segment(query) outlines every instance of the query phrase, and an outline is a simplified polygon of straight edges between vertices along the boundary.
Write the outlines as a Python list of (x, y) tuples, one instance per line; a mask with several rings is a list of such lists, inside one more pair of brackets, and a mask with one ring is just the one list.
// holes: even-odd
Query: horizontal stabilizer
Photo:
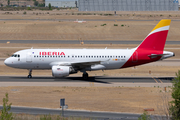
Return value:
[(165, 55), (169, 55), (167, 54), (150, 54), (152, 55), (148, 55), (148, 57), (153, 58), (155, 58), (161, 56), (161, 57)]

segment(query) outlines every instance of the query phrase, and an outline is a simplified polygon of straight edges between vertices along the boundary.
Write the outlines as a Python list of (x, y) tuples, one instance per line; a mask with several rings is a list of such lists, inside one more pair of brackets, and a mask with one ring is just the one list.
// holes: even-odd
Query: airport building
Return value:
[(78, 3), (78, 0), (45, 0), (45, 7), (48, 7), (50, 2), (51, 6), (56, 7), (77, 7)]
[(178, 0), (78, 0), (78, 3), (79, 11), (177, 11), (179, 10), (178, 6), (179, 4)]

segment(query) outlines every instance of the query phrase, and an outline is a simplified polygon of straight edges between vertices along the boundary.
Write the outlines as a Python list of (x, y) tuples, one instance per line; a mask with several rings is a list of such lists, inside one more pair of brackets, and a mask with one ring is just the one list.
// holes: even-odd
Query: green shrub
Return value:
[(24, 11), (23, 14), (26, 14), (26, 11)]
[(100, 26), (105, 26), (107, 24), (103, 24)]
[(28, 6), (27, 10), (31, 10), (30, 6), (29, 8)]
[(1, 117), (0, 115), (0, 120), (12, 120), (13, 119), (12, 114), (13, 113), (9, 112), (11, 109), (11, 107), (12, 103), (8, 104), (9, 98), (8, 97), (8, 93), (6, 93), (5, 96), (5, 98), (3, 98), (3, 108), (0, 113)]
[(118, 24), (114, 24), (114, 26), (118, 26)]
[(151, 120), (150, 115), (146, 115), (148, 114), (146, 110), (138, 119), (139, 120)]
[(170, 104), (170, 112), (172, 116), (172, 120), (180, 120), (180, 69), (177, 74), (176, 72), (176, 76), (178, 77), (174, 78), (174, 79), (172, 83), (173, 83), (172, 92), (172, 97), (173, 99)]

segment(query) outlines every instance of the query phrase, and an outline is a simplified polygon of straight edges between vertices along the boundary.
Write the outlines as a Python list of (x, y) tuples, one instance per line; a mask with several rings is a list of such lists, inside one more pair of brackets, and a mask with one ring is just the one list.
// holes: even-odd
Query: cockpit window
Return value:
[(20, 55), (18, 54), (14, 54), (10, 57), (20, 57)]

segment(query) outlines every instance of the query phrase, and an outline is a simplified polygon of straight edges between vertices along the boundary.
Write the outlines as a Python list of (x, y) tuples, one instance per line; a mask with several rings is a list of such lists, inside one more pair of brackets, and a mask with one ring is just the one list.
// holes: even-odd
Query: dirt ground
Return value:
[[(78, 40), (80, 39), (84, 41), (87, 40), (142, 40), (148, 35), (158, 22), (162, 19), (168, 19), (179, 20), (180, 18), (179, 11), (169, 12), (159, 12), (155, 13), (151, 12), (146, 12), (146, 14), (143, 12), (126, 12), (118, 13), (118, 16), (87, 15), (71, 15), (72, 11), (68, 10), (64, 11), (27, 11), (26, 15), (23, 14), (24, 11), (18, 11), (18, 13), (12, 10), (12, 14), (7, 14), (7, 11), (0, 11), (0, 18), (2, 18), (0, 21), (0, 40)], [(170, 29), (167, 40), (170, 41), (175, 40), (179, 40), (180, 21), (172, 21)], [(88, 20), (94, 19), (101, 21), (88, 21), (82, 24), (74, 23), (76, 19), (82, 20), (83, 19), (90, 19)], [(37, 16), (36, 13), (44, 13)], [(66, 21), (58, 20), (60, 19), (66, 19)], [(39, 19), (44, 19), (44, 21), (39, 21)], [(114, 26), (115, 23), (119, 26)], [(169, 17), (169, 15), (173, 16), (175, 17)], [(69, 15), (63, 15), (66, 13)], [(154, 17), (148, 17), (152, 15)], [(21, 20), (15, 20), (17, 19), (23, 19)], [(107, 19), (112, 21), (106, 21)], [(123, 21), (117, 21), (121, 19)], [(139, 19), (141, 21), (135, 21)], [(153, 21), (147, 21), (149, 20), (155, 20)], [(10, 19), (12, 20), (5, 20)], [(27, 20), (32, 19), (34, 20)], [(131, 20), (133, 21), (126, 21)]]
[[(154, 108), (155, 111), (150, 113), (153, 114), (158, 114), (160, 115), (165, 114), (164, 108), (166, 108), (167, 102), (171, 100), (171, 92), (170, 88), (167, 88), (167, 92), (163, 92), (163, 88), (155, 88), (131, 87), (95, 87), (71, 87), (66, 86), (62, 87), (0, 87), (0, 98), (4, 97), (6, 92), (8, 92), (10, 101), (8, 102), (12, 102), (14, 106), (23, 106), (53, 108), (59, 108), (59, 101), (62, 97), (66, 99), (66, 104), (68, 105), (68, 109), (88, 110), (93, 111), (104, 111), (119, 112), (142, 113), (144, 108)], [(0, 104), (2, 104), (2, 101), (0, 101)]]

